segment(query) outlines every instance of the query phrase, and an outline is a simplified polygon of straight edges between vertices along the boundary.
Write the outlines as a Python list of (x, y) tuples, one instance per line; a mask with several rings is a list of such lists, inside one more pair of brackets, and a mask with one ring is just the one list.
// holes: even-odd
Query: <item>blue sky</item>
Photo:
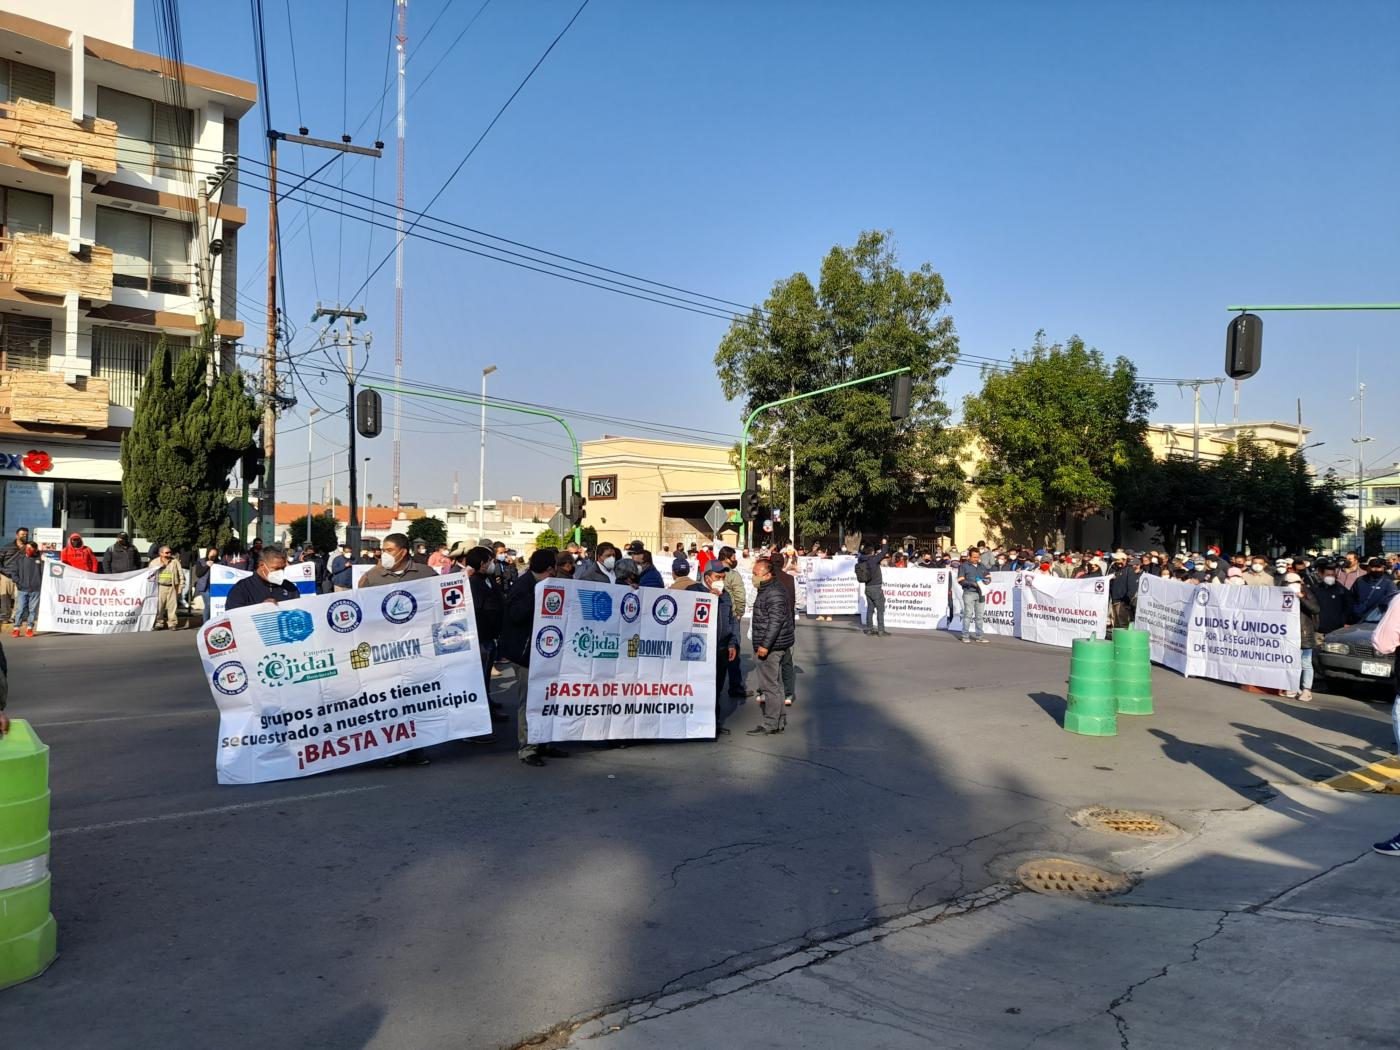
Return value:
[[(594, 0), (432, 209), (434, 215), (575, 257), (739, 302), (761, 301), (776, 278), (817, 268), (825, 251), (869, 228), (892, 229), (907, 267), (928, 261), (945, 276), (963, 351), (1003, 359), (1043, 328), (1053, 340), (1077, 333), (1109, 355), (1126, 354), (1150, 377), (1220, 376), (1228, 304), (1398, 301), (1400, 68), (1394, 61), (1400, 6), (1392, 3), (979, 4)], [(698, 431), (735, 434), (740, 411), (722, 399), (711, 362), (724, 322), (613, 295), (410, 239), (406, 267), (405, 376), (477, 390), (482, 366), (497, 363), (491, 394)], [(408, 90), (447, 54), (408, 108), (408, 206), (426, 203), (576, 7), (574, 0), (494, 0), (453, 50), (447, 48), (481, 5), (471, 0), (410, 0)], [(1400, 313), (1265, 314), (1265, 368), (1242, 388), (1241, 419), (1294, 418), (1300, 396), (1319, 464), (1354, 455), (1356, 355), (1368, 387), (1368, 463), (1400, 460), (1400, 421), (1390, 409)], [(273, 126), (333, 139), (374, 112), (356, 142), (374, 139), (389, 36), (388, 0), (349, 3), (348, 61), (342, 62), (345, 5), (317, 0), (266, 0)], [(299, 206), (283, 204), (288, 303), (300, 348), (311, 345), (314, 301), (349, 296), (391, 246), (390, 235), (331, 215), (312, 216), (309, 241)], [(441, 505), (458, 470), (464, 499), (476, 495), (477, 419), (443, 421), (444, 406), (412, 406), (403, 422), (403, 499)], [(492, 414), (487, 494), (550, 497), (570, 465), (558, 429)], [(190, 62), (254, 79), (251, 25), (239, 6), (183, 4), (185, 55)], [(371, 371), (393, 369), (393, 263), (388, 264), (362, 297), (375, 337)], [(386, 158), (346, 167), (346, 189), (393, 199), (393, 92), (384, 108)], [(241, 256), (243, 295), (260, 301), (264, 196), (243, 188), (251, 219)], [(290, 414), (279, 479), (283, 497), (306, 489), (302, 409)], [(344, 437), (344, 418), (317, 425), (316, 491)], [(388, 495), (388, 433), (370, 444), (370, 492)], [(1161, 386), (1156, 420), (1190, 421), (1190, 395)], [(1205, 390), (1203, 419), (1230, 419), (1229, 385)], [(947, 394), (955, 402), (978, 385), (976, 367), (956, 367)], [(580, 439), (630, 431), (626, 424), (577, 419)], [(244, 121), (244, 153), (261, 157), (258, 111)], [(149, 8), (138, 4), (138, 47), (155, 46)], [(339, 388), (302, 369), (327, 409)], [(249, 307), (247, 346), (261, 345), (262, 314)], [(282, 148), (285, 172), (303, 163), (296, 148)], [(295, 47), (301, 109), (290, 66)], [(337, 164), (320, 177), (339, 184)]]

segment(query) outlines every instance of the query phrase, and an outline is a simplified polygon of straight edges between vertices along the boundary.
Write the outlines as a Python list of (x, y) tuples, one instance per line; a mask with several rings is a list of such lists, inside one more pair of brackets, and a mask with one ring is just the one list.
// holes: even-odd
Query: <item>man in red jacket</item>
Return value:
[(68, 544), (64, 547), (61, 556), (61, 562), (94, 574), (99, 572), (96, 556), (92, 549), (84, 544), (81, 534), (75, 532), (70, 535)]

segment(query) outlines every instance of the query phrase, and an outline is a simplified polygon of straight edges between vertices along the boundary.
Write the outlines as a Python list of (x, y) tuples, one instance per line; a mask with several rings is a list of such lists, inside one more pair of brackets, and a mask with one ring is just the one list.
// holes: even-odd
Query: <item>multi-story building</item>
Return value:
[[(62, 4), (7, 0), (0, 14), (0, 482), (0, 528), (7, 537), (19, 526), (82, 532), (99, 551), (130, 524), (122, 498), (119, 448), (152, 354), (160, 339), (175, 347), (190, 345), (201, 323), (195, 273), (197, 186), (214, 176), (225, 156), (239, 153), (239, 120), (255, 103), (252, 83), (188, 66), (176, 70), (160, 56), (134, 50), (134, 0), (72, 0)], [(222, 367), (232, 365), (233, 343), (244, 333), (235, 313), (238, 235), (247, 215), (237, 204), (236, 179), (226, 179), (209, 209), (211, 235), (221, 250), (213, 260), (213, 300)]]

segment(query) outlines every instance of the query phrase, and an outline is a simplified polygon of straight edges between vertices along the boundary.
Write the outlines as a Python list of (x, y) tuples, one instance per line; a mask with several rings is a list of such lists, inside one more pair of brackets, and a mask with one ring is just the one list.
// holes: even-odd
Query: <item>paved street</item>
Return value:
[[(1058, 728), (1069, 653), (1009, 640), (967, 648), (946, 634), (867, 639), (843, 623), (798, 627), (799, 702), (782, 737), (746, 738), (757, 710), (741, 710), (728, 740), (607, 750), (583, 745), (544, 770), (522, 767), (507, 744), (441, 746), (429, 768), (362, 768), (296, 781), (237, 788), (214, 784), (215, 713), (189, 633), (11, 642), (12, 713), (32, 720), (52, 750), (54, 902), (61, 956), (46, 976), (0, 995), (4, 1045), (29, 1048), (509, 1047), (546, 1032), (551, 1046), (1024, 1047), (1394, 1045), (1392, 986), (1400, 949), (1400, 863), (1370, 854), (1369, 843), (1400, 828), (1400, 798), (1329, 793), (1311, 783), (1386, 754), (1392, 738), (1384, 706), (1332, 696), (1304, 706), (1157, 671), (1157, 715), (1123, 720), (1116, 739), (1079, 738)], [(1141, 876), (1130, 893), (1093, 904), (1012, 890), (1017, 863), (1046, 852)], [(1078, 826), (1070, 816), (1093, 804), (1154, 812), (1182, 833), (1150, 841)]]

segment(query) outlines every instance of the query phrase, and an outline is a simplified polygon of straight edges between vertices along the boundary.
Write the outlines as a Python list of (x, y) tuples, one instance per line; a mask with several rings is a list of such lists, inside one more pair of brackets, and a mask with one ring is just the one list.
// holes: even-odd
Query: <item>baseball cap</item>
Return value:
[(687, 574), (690, 570), (690, 565), (688, 559), (682, 557), (678, 557), (673, 560), (672, 567), (672, 571), (673, 575), (682, 575)]
[(644, 544), (639, 540), (633, 540), (628, 543), (625, 549), (627, 553), (634, 554), (642, 552), (645, 548)]

